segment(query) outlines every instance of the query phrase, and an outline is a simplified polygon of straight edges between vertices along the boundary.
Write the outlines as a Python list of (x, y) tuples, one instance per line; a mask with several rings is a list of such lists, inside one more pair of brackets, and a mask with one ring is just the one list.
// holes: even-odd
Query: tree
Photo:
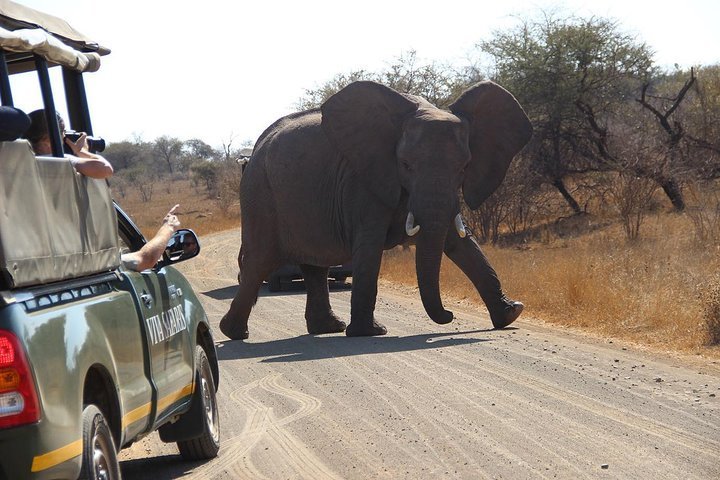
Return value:
[(447, 108), (468, 85), (451, 67), (437, 62), (423, 63), (419, 62), (416, 51), (412, 50), (397, 58), (387, 69), (378, 75), (379, 81), (399, 92), (420, 96), (440, 108)]
[(306, 89), (304, 96), (300, 98), (296, 105), (298, 111), (308, 110), (320, 107), (328, 98), (346, 86), (355, 81), (366, 80), (378, 80), (377, 75), (363, 70), (359, 70), (344, 74), (338, 74), (334, 77), (316, 89)]
[(231, 133), (227, 141), (223, 141), (222, 144), (221, 150), (219, 153), (218, 159), (226, 163), (230, 162), (235, 160), (237, 156), (235, 151), (232, 146), (237, 136)]
[(221, 157), (221, 153), (200, 139), (191, 139), (184, 142), (182, 153), (178, 159), (177, 165), (182, 172), (192, 172), (192, 166), (199, 162), (214, 161)]
[[(711, 66), (699, 67), (695, 76), (696, 80), (679, 110), (679, 118), (683, 125), (685, 134), (683, 140), (688, 143), (689, 155), (683, 159), (687, 161), (687, 166), (692, 172), (693, 177), (700, 180), (711, 180), (720, 178), (720, 63)], [(694, 72), (677, 72), (685, 79)]]
[(157, 138), (154, 143), (154, 153), (159, 156), (161, 160), (165, 163), (170, 174), (174, 174), (174, 165), (182, 153), (183, 147), (183, 142), (175, 137), (171, 137), (164, 135)]
[(655, 156), (657, 160), (650, 168), (649, 172), (640, 171), (647, 177), (655, 179), (671, 201), (675, 209), (679, 211), (684, 210), (685, 202), (680, 184), (677, 179), (679, 166), (684, 163), (684, 156), (682, 149), (683, 140), (685, 133), (682, 123), (671, 118), (681, 104), (695, 81), (694, 73), (691, 69), (690, 77), (680, 89), (676, 96), (672, 98), (663, 98), (655, 97), (661, 105), (654, 105), (648, 93), (650, 82), (646, 82), (642, 87), (640, 98), (636, 100), (645, 109), (652, 114), (659, 124), (664, 138), (658, 141), (662, 151), (657, 151)]
[(617, 168), (618, 160), (607, 151), (608, 130), (613, 118), (624, 108), (640, 84), (652, 72), (652, 56), (646, 45), (621, 32), (614, 21), (595, 17), (587, 19), (561, 18), (546, 14), (538, 21), (522, 20), (518, 28), (505, 32), (496, 32), (492, 39), (479, 43), (479, 49), (493, 59), (493, 79), (514, 93), (527, 112), (534, 126), (534, 136), (528, 150), (533, 161), (531, 168), (557, 189), (575, 213), (581, 213), (582, 209), (566, 184), (566, 179), (573, 175)]
[(184, 142), (184, 152), (192, 157), (197, 159), (212, 160), (218, 158), (218, 151), (200, 139), (191, 139)]
[(218, 163), (205, 160), (199, 160), (191, 165), (190, 169), (194, 178), (198, 181), (202, 181), (205, 183), (206, 189), (210, 195), (216, 195), (218, 174), (220, 168)]
[(124, 141), (109, 144), (103, 154), (111, 163), (116, 171), (134, 167), (138, 165), (150, 165), (152, 162), (152, 145), (137, 139), (134, 141)]
[(449, 66), (435, 62), (422, 62), (418, 59), (416, 51), (412, 50), (406, 53), (402, 54), (391, 63), (388, 68), (376, 73), (360, 70), (337, 75), (317, 89), (307, 90), (296, 106), (301, 110), (306, 110), (319, 107), (331, 96), (354, 81), (367, 80), (376, 81), (392, 88), (401, 93), (405, 93), (422, 97), (440, 108), (447, 107), (469, 84), (467, 79)]

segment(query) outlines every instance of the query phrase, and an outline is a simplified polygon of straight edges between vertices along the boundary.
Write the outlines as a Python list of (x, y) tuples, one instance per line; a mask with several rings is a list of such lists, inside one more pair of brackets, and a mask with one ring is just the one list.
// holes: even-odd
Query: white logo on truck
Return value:
[(187, 329), (187, 323), (184, 316), (182, 305), (179, 305), (169, 310), (166, 310), (157, 315), (155, 315), (146, 319), (147, 325), (147, 329), (149, 333), (151, 342), (154, 345), (165, 340), (167, 340), (181, 331)]

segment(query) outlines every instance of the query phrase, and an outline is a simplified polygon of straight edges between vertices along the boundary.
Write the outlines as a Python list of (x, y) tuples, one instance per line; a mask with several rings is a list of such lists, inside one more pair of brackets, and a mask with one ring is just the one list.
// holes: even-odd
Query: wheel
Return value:
[(220, 447), (219, 438), (219, 417), (217, 405), (215, 385), (209, 361), (204, 350), (201, 346), (196, 346), (196, 387), (199, 391), (199, 396), (193, 396), (194, 400), (199, 399), (202, 403), (201, 415), (203, 415), (203, 433), (198, 437), (191, 439), (177, 442), (181, 456), (187, 460), (200, 460), (213, 458), (217, 456)]
[(82, 467), (79, 479), (84, 480), (113, 480), (121, 478), (116, 449), (110, 428), (101, 410), (96, 405), (86, 405), (82, 414), (83, 436), (82, 459)]
[(280, 277), (278, 276), (271, 276), (271, 277), (268, 282), (268, 290), (271, 292), (278, 292), (282, 290), (282, 286)]

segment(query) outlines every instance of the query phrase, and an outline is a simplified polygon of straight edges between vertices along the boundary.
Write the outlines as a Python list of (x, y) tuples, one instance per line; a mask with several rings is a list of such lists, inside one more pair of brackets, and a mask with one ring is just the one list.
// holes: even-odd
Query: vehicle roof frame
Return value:
[[(69, 124), (71, 129), (86, 132), (89, 136), (93, 135), (87, 96), (82, 72), (62, 66), (62, 72), (65, 98), (69, 116)], [(54, 97), (50, 80), (48, 63), (42, 56), (34, 55), (35, 70), (38, 76), (46, 119), (50, 134), (50, 140), (54, 157), (64, 157), (61, 133), (58, 123)], [(3, 106), (14, 106), (7, 65), (5, 51), (0, 47), (0, 97)]]
[[(109, 49), (98, 44), (76, 30), (62, 19), (31, 8), (10, 0), (0, 0), (0, 27), (7, 35), (17, 33), (22, 42), (14, 43), (12, 35), (6, 48), (0, 47), (0, 100), (3, 106), (15, 106), (13, 99), (9, 77), (12, 74), (35, 70), (40, 84), (42, 101), (49, 130), (53, 157), (63, 157), (62, 133), (59, 129), (53, 94), (48, 69), (60, 65), (62, 69), (63, 89), (69, 118), (65, 120), (72, 130), (85, 132), (92, 137), (93, 132), (83, 75), (83, 71), (96, 71), (100, 65), (99, 58), (110, 53)], [(69, 48), (84, 61), (79, 64), (66, 63), (67, 57), (56, 53)], [(40, 39), (47, 38), (46, 43), (21, 33), (26, 31), (41, 32)]]

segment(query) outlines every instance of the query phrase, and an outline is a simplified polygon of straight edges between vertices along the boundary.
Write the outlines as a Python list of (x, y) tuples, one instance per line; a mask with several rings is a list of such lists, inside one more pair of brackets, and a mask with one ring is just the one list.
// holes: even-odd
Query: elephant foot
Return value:
[(505, 300), (502, 307), (493, 312), (490, 313), (491, 319), (494, 329), (501, 329), (507, 327), (517, 319), (523, 311), (524, 307), (523, 303), (516, 301)]
[(318, 316), (306, 317), (307, 330), (309, 334), (314, 334), (339, 333), (345, 331), (346, 327), (346, 323), (338, 318), (332, 311), (329, 315), (320, 317)]
[(450, 311), (444, 310), (439, 314), (434, 314), (430, 317), (435, 323), (440, 324), (446, 324), (451, 323), (454, 318), (454, 314)]
[(387, 329), (382, 325), (373, 320), (371, 324), (364, 323), (360, 323), (356, 321), (351, 321), (345, 331), (347, 337), (362, 336), (375, 336), (384, 335), (387, 333)]
[(223, 334), (229, 338), (233, 340), (243, 340), (249, 338), (249, 332), (247, 326), (247, 324), (243, 325), (238, 321), (230, 318), (227, 313), (220, 321), (220, 329)]

